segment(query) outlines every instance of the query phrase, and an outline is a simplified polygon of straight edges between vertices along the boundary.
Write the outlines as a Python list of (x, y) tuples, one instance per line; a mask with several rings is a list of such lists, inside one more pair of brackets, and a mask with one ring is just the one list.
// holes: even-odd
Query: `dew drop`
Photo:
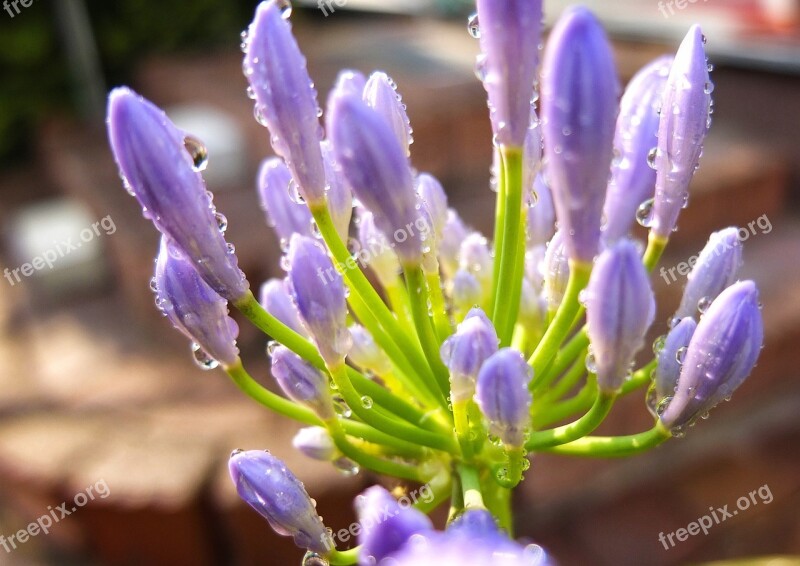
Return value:
[(655, 200), (652, 198), (641, 203), (636, 212), (636, 220), (642, 227), (649, 228), (652, 224), (653, 220), (654, 204)]
[(227, 252), (230, 255), (234, 254), (236, 249), (234, 244), (228, 242), (226, 246)]
[(291, 264), (288, 256), (287, 255), (283, 255), (280, 259), (279, 261), (279, 265), (283, 270), (288, 272), (291, 268)]
[(684, 362), (686, 356), (687, 348), (688, 347), (680, 347), (676, 352), (675, 358), (676, 358), (677, 363), (682, 365)]
[(314, 552), (308, 551), (304, 556), (301, 563), (301, 566), (329, 566), (330, 563), (320, 555)]
[(677, 316), (673, 316), (675, 317), (670, 318), (667, 323), (668, 327), (670, 330), (674, 328), (682, 319)]
[(158, 286), (157, 281), (155, 277), (151, 277), (149, 284), (149, 287), (152, 292), (157, 293), (158, 291)]
[(704, 86), (704, 93), (710, 95), (714, 90), (714, 83), (710, 81), (707, 81)]
[(289, 183), (287, 187), (289, 194), (290, 198), (294, 203), (299, 204), (305, 204), (305, 201), (300, 191), (299, 185), (292, 179)]
[(655, 339), (652, 346), (652, 350), (655, 355), (657, 355), (663, 350), (666, 340), (666, 335), (661, 335)]
[(267, 121), (261, 106), (255, 103), (254, 108), (254, 117), (257, 123), (263, 126), (267, 127)]
[(267, 356), (271, 358), (277, 349), (280, 345), (279, 341), (273, 340), (272, 340), (267, 343), (266, 352)]
[(362, 396), (360, 400), (363, 408), (367, 409), (371, 409), (373, 405), (373, 401), (371, 397), (365, 395), (363, 396)]
[(252, 86), (248, 86), (246, 89), (246, 94), (247, 98), (253, 100), (257, 97), (255, 91)]
[(193, 169), (198, 172), (204, 171), (208, 164), (208, 152), (206, 146), (198, 139), (192, 136), (185, 136), (183, 142), (186, 150), (192, 159), (193, 165)]
[(486, 57), (482, 54), (477, 56), (474, 69), (475, 75), (482, 83), (485, 79), (487, 74), (487, 61)]
[(356, 475), (360, 472), (360, 468), (358, 464), (349, 459), (345, 458), (340, 458), (331, 463), (341, 473), (346, 476), (351, 477)]
[(590, 352), (585, 359), (585, 366), (588, 372), (592, 373), (596, 373), (598, 368), (597, 367), (597, 363), (594, 354)]
[(711, 298), (707, 296), (703, 296), (698, 302), (697, 307), (699, 313), (703, 314), (707, 311), (710, 306), (712, 302)]
[(654, 147), (649, 150), (647, 157), (647, 162), (649, 167), (655, 170), (657, 167), (656, 162), (658, 155), (658, 147)]
[(655, 410), (658, 416), (662, 415), (667, 408), (671, 401), (672, 401), (673, 397), (667, 396), (658, 403)]
[(467, 28), (468, 32), (472, 38), (476, 39), (480, 38), (481, 34), (479, 24), (478, 13), (474, 13), (470, 15), (467, 21)]
[(219, 212), (215, 213), (215, 217), (219, 231), (224, 234), (228, 227), (228, 221), (225, 215)]
[(193, 343), (191, 347), (193, 358), (197, 366), (204, 370), (212, 370), (219, 366), (219, 363), (205, 352), (197, 343)]
[(277, 5), (280, 10), (281, 16), (284, 20), (289, 19), (292, 13), (292, 4), (290, 0), (277, 0)]

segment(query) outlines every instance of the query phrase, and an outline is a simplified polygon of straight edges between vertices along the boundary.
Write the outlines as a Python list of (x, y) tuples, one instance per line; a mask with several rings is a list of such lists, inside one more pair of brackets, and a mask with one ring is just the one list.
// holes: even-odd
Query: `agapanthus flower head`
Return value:
[(517, 350), (510, 348), (503, 348), (487, 359), (482, 365), (477, 378), (475, 400), (489, 423), (489, 430), (507, 446), (517, 448), (524, 444), (530, 424), (530, 407), (533, 399), (528, 386), (533, 376), (531, 368), (522, 354)]
[(273, 278), (261, 285), (259, 301), (262, 307), (274, 317), (297, 333), (308, 337), (308, 332), (303, 326), (301, 322), (296, 308), (293, 303), (291, 296), (287, 288), (286, 281)]
[(376, 226), (375, 217), (371, 212), (361, 209), (358, 216), (358, 239), (364, 254), (358, 256), (364, 258), (365, 263), (373, 270), (381, 283), (385, 286), (389, 283), (395, 282), (401, 270), (398, 257), (395, 253), (387, 236)]
[(350, 347), (350, 334), (346, 327), (347, 307), (343, 280), (325, 251), (315, 240), (304, 236), (294, 235), (290, 242), (288, 257), (289, 267), (288, 279), (290, 290), (302, 322), (312, 337), (322, 357), (328, 364), (340, 364)]
[(681, 370), (681, 361), (698, 324), (692, 317), (686, 317), (681, 320), (670, 329), (657, 353), (657, 366), (654, 372), (654, 385), (656, 396), (655, 402), (657, 403), (668, 397), (673, 397)]
[(404, 507), (382, 486), (373, 486), (364, 491), (356, 500), (356, 510), (362, 528), (357, 540), (362, 547), (359, 557), (359, 565), (370, 566), (377, 564), (403, 547), (410, 538), (421, 533), (426, 533), (433, 530), (432, 524), (426, 515), (408, 506)]
[(655, 300), (646, 269), (641, 262), (639, 249), (632, 241), (623, 239), (608, 248), (598, 257), (587, 288), (585, 301), (586, 307), (587, 331), (591, 341), (598, 386), (601, 392), (612, 393), (617, 391), (629, 373), (635, 354), (644, 346), (644, 337), (653, 320), (655, 313)]
[(654, 163), (656, 170), (656, 183), (653, 213), (650, 224), (652, 233), (664, 239), (668, 238), (675, 227), (680, 210), (688, 204), (688, 186), (699, 164), (704, 140), (710, 126), (711, 94), (713, 87), (709, 77), (709, 70), (704, 48), (705, 39), (699, 26), (694, 24), (679, 47), (668, 77), (662, 102), (658, 132), (658, 143)]
[(123, 87), (114, 89), (109, 96), (107, 116), (108, 133), (111, 147), (127, 189), (141, 204), (144, 216), (152, 221), (158, 230), (169, 237), (173, 245), (181, 249), (184, 255), (192, 261), (199, 274), (214, 291), (231, 301), (241, 300), (248, 290), (248, 283), (238, 266), (236, 257), (227, 244), (220, 230), (213, 206), (202, 177), (185, 145), (186, 135), (171, 122), (163, 111), (131, 90)]
[(348, 354), (348, 360), (360, 368), (382, 375), (391, 370), (391, 363), (385, 352), (376, 344), (371, 334), (362, 326), (358, 324), (353, 324), (349, 328), (352, 339), (352, 345)]
[(342, 456), (336, 447), (327, 429), (323, 427), (316, 426), (300, 428), (293, 438), (292, 443), (293, 447), (306, 456), (311, 459), (323, 462), (330, 462)]
[(544, 174), (540, 172), (535, 178), (531, 189), (535, 196), (531, 195), (527, 203), (527, 225), (528, 245), (532, 247), (546, 244), (553, 236), (555, 232), (555, 211), (550, 189), (546, 182)]
[(258, 5), (254, 19), (248, 30), (243, 69), (255, 97), (256, 118), (270, 130), (272, 147), (286, 162), (302, 196), (309, 204), (322, 204), (324, 200), (326, 183), (320, 144), (323, 132), (319, 120), (319, 109), (316, 92), (307, 71), (306, 62), (291, 31), (291, 24), (283, 16), (280, 2), (276, 0), (265, 0)]
[(412, 131), (405, 107), (397, 90), (397, 84), (384, 72), (376, 71), (370, 75), (363, 89), (363, 101), (380, 115), (391, 128), (406, 155), (410, 154), (409, 147), (413, 140), (411, 136)]
[(542, 2), (538, 0), (508, 0), (500, 3), (495, 0), (478, 0), (476, 4), (479, 21), (481, 52), (477, 65), (484, 85), (487, 91), (492, 127), (498, 143), (505, 146), (523, 147), (530, 120), (531, 104), (534, 97), (534, 85), (539, 59), (539, 47), (542, 29)]
[(611, 162), (619, 86), (609, 40), (595, 16), (585, 7), (575, 7), (567, 10), (558, 21), (548, 39), (542, 71), (542, 118), (547, 174), (559, 223), (570, 259), (589, 263), (598, 251), (602, 213)]
[(421, 263), (424, 234), (419, 228), (421, 204), (414, 190), (413, 178), (408, 160), (388, 123), (376, 112), (370, 108), (359, 98), (349, 93), (333, 97), (329, 111), (330, 137), (333, 142), (336, 159), (341, 166), (345, 177), (360, 202), (375, 215), (375, 224), (395, 244), (393, 248), (403, 263), (414, 265)]
[(679, 435), (698, 418), (732, 394), (748, 376), (754, 367), (763, 344), (763, 321), (760, 308), (757, 288), (752, 281), (740, 281), (727, 288), (716, 298), (698, 323), (684, 356), (676, 393), (660, 417), (662, 423)]
[(607, 191), (604, 212), (606, 222), (603, 236), (607, 242), (612, 242), (627, 235), (634, 223), (639, 206), (654, 197), (656, 173), (653, 167), (658, 133), (660, 108), (666, 83), (673, 60), (673, 56), (660, 56), (641, 69), (630, 81), (621, 99), (619, 116), (617, 120), (614, 147), (617, 153), (612, 163), (611, 176)]
[(463, 401), (470, 398), (474, 393), (476, 380), (481, 367), (488, 358), (498, 351), (499, 341), (497, 334), (492, 324), (480, 308), (476, 308), (471, 311), (459, 325), (455, 333), (445, 340), (441, 348), (441, 358), (450, 371), (451, 393), (451, 398), (453, 402)]
[(340, 167), (335, 158), (332, 146), (329, 140), (324, 140), (321, 145), (326, 177), (328, 184), (326, 196), (329, 211), (338, 234), (344, 242), (348, 242), (350, 223), (353, 212), (353, 195)]
[(154, 281), (157, 306), (173, 325), (197, 345), (195, 353), (196, 359), (201, 367), (209, 369), (216, 366), (217, 362), (227, 366), (232, 366), (238, 363), (238, 350), (235, 342), (238, 332), (238, 327), (233, 319), (228, 316), (227, 301), (218, 294), (201, 278), (189, 259), (184, 256), (182, 251), (171, 243), (167, 237), (163, 235), (157, 260)]
[(311, 409), (323, 420), (334, 418), (335, 414), (327, 376), (283, 345), (277, 345), (270, 354), (272, 363), (271, 371), (274, 378), (286, 396), (294, 401)]
[(268, 521), (275, 532), (284, 536), (291, 536), (297, 546), (321, 553), (328, 553), (333, 547), (333, 542), (303, 485), (281, 460), (265, 451), (245, 451), (235, 450), (231, 456), (229, 462), (229, 473), (240, 497)]
[(738, 228), (731, 227), (713, 233), (697, 258), (696, 263), (687, 277), (687, 282), (680, 305), (674, 317), (682, 318), (688, 316), (695, 316), (698, 312), (702, 313), (723, 290), (735, 282), (742, 264), (742, 245), (738, 235)]
[(272, 157), (263, 161), (259, 169), (257, 185), (259, 199), (262, 207), (266, 214), (268, 224), (273, 227), (281, 243), (281, 248), (286, 248), (293, 233), (311, 236), (312, 216), (307, 206), (299, 201), (295, 194), (296, 186), (292, 180), (291, 173), (281, 158)]

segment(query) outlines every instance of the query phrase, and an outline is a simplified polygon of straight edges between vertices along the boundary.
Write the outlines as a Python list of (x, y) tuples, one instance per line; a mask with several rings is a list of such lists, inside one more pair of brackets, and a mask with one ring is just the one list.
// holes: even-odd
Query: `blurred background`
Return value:
[[(352, 523), (352, 497), (376, 479), (363, 474), (347, 478), (290, 451), (295, 425), (270, 416), (238, 393), (221, 372), (202, 372), (193, 362), (187, 342), (157, 314), (149, 287), (158, 236), (123, 189), (107, 146), (103, 121), (107, 89), (126, 83), (164, 108), (179, 125), (205, 141), (211, 157), (205, 177), (229, 223), (228, 235), (253, 286), (278, 273), (278, 245), (257, 205), (253, 181), (259, 161), (271, 153), (266, 131), (254, 121), (242, 74), (239, 34), (253, 16), (255, 1), (101, 0), (13, 1), (0, 9), (0, 252), (0, 476), (0, 534), (8, 537), (93, 485), (95, 496), (44, 534), (0, 550), (0, 564), (300, 564), (301, 553), (236, 498), (225, 465), (231, 448), (268, 448), (285, 459), (307, 485), (328, 525), (337, 529)], [(662, 266), (675, 266), (698, 252), (710, 231), (734, 224), (746, 227), (745, 274), (760, 284), (768, 337), (758, 368), (739, 392), (687, 435), (645, 455), (622, 461), (590, 461), (537, 455), (515, 502), (518, 533), (546, 546), (562, 564), (661, 565), (771, 555), (800, 554), (800, 285), (800, 143), (800, 2), (796, 0), (586, 0), (609, 28), (623, 82), (655, 56), (674, 51), (692, 22), (703, 25), (716, 88), (714, 122), (692, 195)], [(488, 187), (491, 141), (484, 91), (472, 71), (479, 44), (466, 33), (469, 0), (334, 0), (323, 5), (295, 1), (294, 28), (323, 101), (340, 67), (386, 70), (398, 84), (415, 130), (412, 157), (418, 169), (432, 172), (444, 182), (453, 205), (469, 223), (489, 235), (494, 197)], [(764, 486), (771, 496), (703, 534), (665, 550), (657, 535), (673, 531)], [(639, 395), (622, 401), (599, 433), (624, 434), (646, 430), (650, 418)], [(244, 324), (239, 343), (256, 376), (269, 386), (263, 338)], [(654, 276), (661, 306), (653, 335), (664, 333), (667, 317), (677, 305), (684, 281)], [(568, 2), (546, 1), (549, 24)]]

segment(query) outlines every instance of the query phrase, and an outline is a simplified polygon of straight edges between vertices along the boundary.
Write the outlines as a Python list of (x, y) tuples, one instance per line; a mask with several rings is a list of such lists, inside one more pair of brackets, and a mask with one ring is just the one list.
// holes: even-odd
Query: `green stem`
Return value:
[(560, 350), (550, 366), (543, 371), (542, 380), (546, 379), (551, 375), (560, 375), (564, 373), (571, 364), (575, 362), (585, 348), (587, 348), (590, 342), (587, 334), (585, 328), (577, 332)]
[(526, 444), (526, 449), (532, 451), (567, 443), (588, 435), (600, 425), (607, 415), (613, 405), (616, 395), (600, 392), (597, 397), (591, 409), (582, 417), (572, 423), (548, 430), (533, 432)]
[(593, 264), (570, 260), (570, 272), (567, 286), (564, 296), (555, 316), (528, 362), (534, 368), (534, 378), (531, 384), (532, 391), (537, 388), (543, 377), (544, 369), (555, 357), (561, 344), (573, 326), (577, 314), (581, 308), (578, 298), (579, 293), (585, 288), (588, 283)]
[(426, 284), (421, 267), (417, 265), (405, 265), (404, 270), (407, 287), (411, 303), (412, 314), (422, 348), (429, 365), (433, 370), (436, 382), (444, 395), (448, 394), (450, 389), (448, 371), (441, 360), (439, 350), (439, 343), (434, 331), (428, 314)]
[(333, 223), (329, 212), (326, 206), (309, 206), (317, 226), (338, 266), (348, 283), (352, 293), (357, 294), (377, 321), (391, 338), (409, 358), (415, 366), (425, 367), (425, 358), (416, 343), (404, 331), (402, 327), (370, 283), (342, 241)]
[(501, 342), (501, 347), (509, 346), (519, 309), (523, 260), (519, 256), (524, 253), (524, 232), (525, 218), (522, 214), (522, 204), (523, 190), (522, 185), (523, 153), (521, 148), (502, 146), (500, 151), (503, 173), (500, 178), (500, 190), (504, 203), (501, 219), (502, 225), (502, 234), (499, 245), (495, 247), (493, 294), (491, 301), (493, 312), (492, 318)]
[(361, 550), (361, 544), (355, 547), (344, 551), (332, 550), (326, 558), (328, 563), (332, 566), (349, 566), (357, 564), (359, 555)]
[(461, 481), (464, 504), (464, 509), (485, 509), (481, 487), (479, 474), (476, 468), (463, 463), (458, 465), (458, 469)]
[(507, 457), (507, 461), (504, 473), (496, 477), (499, 484), (503, 487), (508, 489), (512, 489), (518, 485), (522, 478), (523, 470), (523, 464), (526, 459), (526, 450), (522, 447), (509, 447), (504, 451)]
[(648, 272), (652, 272), (660, 259), (668, 243), (668, 239), (654, 234), (651, 230), (648, 235), (648, 245), (642, 259), (644, 265)]
[(428, 480), (419, 474), (419, 466), (404, 464), (379, 458), (360, 449), (348, 440), (337, 417), (325, 421), (326, 426), (337, 448), (349, 459), (363, 467), (382, 474), (413, 481), (424, 482)]
[[(277, 413), (305, 424), (316, 426), (321, 426), (325, 424), (311, 410), (300, 406), (268, 390), (253, 379), (240, 363), (234, 366), (227, 367), (226, 371), (236, 385), (248, 396), (263, 406)], [(400, 438), (383, 433), (361, 422), (345, 420), (342, 425), (346, 433), (372, 443), (378, 444), (393, 448), (399, 452), (410, 457), (423, 458), (425, 455), (418, 445)]]
[(447, 313), (446, 305), (441, 285), (440, 275), (438, 269), (432, 273), (426, 273), (425, 276), (431, 302), (431, 306), (433, 314), (434, 325), (440, 346), (452, 333), (453, 329)]
[(406, 289), (398, 276), (393, 282), (384, 284), (384, 288), (391, 307), (404, 330), (411, 335), (413, 334), (413, 321), (411, 317), (410, 304)]
[[(586, 371), (585, 364), (585, 360), (579, 356), (573, 363), (569, 370), (564, 374), (553, 387), (545, 392), (539, 399), (545, 404), (560, 399), (570, 391), (579, 381)], [(551, 375), (557, 375), (554, 371)]]
[(468, 414), (468, 409), (469, 399), (452, 402), (453, 412), (456, 434), (465, 460), (469, 461), (473, 455), (472, 446), (470, 436), (470, 426)]
[(492, 287), (486, 307), (486, 312), (493, 315), (495, 307), (495, 301), (500, 280), (501, 268), (501, 250), (503, 248), (508, 186), (505, 178), (506, 174), (505, 168), (502, 164), (502, 157), (499, 149), (495, 148), (495, 163), (500, 163), (499, 171), (496, 172), (497, 176), (497, 192), (495, 210), (495, 218), (493, 240), (493, 253), (494, 257), (493, 268)]
[(411, 426), (403, 421), (395, 420), (363, 406), (361, 398), (350, 381), (346, 371), (346, 367), (342, 362), (329, 368), (330, 374), (343, 398), (354, 414), (365, 423), (388, 434), (426, 446), (447, 452), (455, 455), (459, 453), (459, 449), (452, 436), (445, 436)]
[(568, 399), (547, 407), (533, 414), (532, 423), (535, 430), (563, 420), (572, 415), (588, 411), (591, 407), (596, 396), (596, 382), (593, 380), (589, 380), (576, 395)]
[(633, 374), (630, 379), (626, 380), (623, 384), (620, 391), (620, 395), (625, 395), (630, 393), (642, 386), (651, 383), (652, 379), (652, 373), (656, 368), (658, 364), (657, 359), (653, 359), (647, 364), (635, 372)]
[(671, 433), (658, 420), (652, 429), (638, 434), (615, 437), (598, 437), (586, 436), (570, 443), (544, 449), (544, 451), (558, 454), (585, 457), (610, 458), (625, 457), (646, 451), (662, 443), (671, 437)]

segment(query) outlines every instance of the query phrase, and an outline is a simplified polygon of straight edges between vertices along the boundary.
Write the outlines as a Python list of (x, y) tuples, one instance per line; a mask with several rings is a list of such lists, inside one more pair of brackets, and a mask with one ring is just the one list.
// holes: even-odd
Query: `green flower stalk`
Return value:
[[(129, 188), (163, 236), (155, 283), (161, 308), (172, 324), (208, 356), (207, 368), (220, 366), (240, 390), (263, 406), (305, 426), (292, 442), (298, 451), (350, 475), (363, 469), (401, 480), (405, 495), (397, 499), (379, 486), (368, 489), (356, 502), (361, 520), (374, 523), (358, 537), (359, 547), (340, 551), (305, 489), (280, 460), (262, 451), (235, 452), (230, 461), (231, 477), (241, 497), (281, 533), (308, 551), (305, 566), (363, 564), (553, 564), (542, 548), (512, 541), (511, 491), (529, 472), (528, 456), (540, 452), (586, 457), (631, 457), (680, 434), (741, 384), (755, 365), (764, 338), (756, 284), (735, 281), (742, 253), (733, 228), (714, 234), (695, 267), (673, 323), (653, 325), (661, 335), (653, 358), (637, 368), (634, 363), (656, 311), (650, 278), (682, 208), (707, 128), (711, 91), (700, 29), (693, 27), (676, 56), (651, 63), (626, 91), (618, 120), (618, 83), (608, 40), (597, 19), (585, 7), (567, 10), (552, 31), (539, 73), (542, 3), (536, 0), (479, 0), (468, 29), (482, 41), (478, 70), (487, 92), (496, 149), (498, 194), (493, 241), (468, 227), (449, 205), (443, 186), (433, 176), (415, 171), (409, 151), (411, 127), (395, 86), (387, 73), (341, 72), (329, 97), (322, 130), (315, 92), (282, 1), (262, 1), (246, 37), (244, 70), (255, 97), (257, 119), (269, 128), (276, 156), (263, 161), (257, 195), (282, 244), (287, 279), (266, 281), (257, 302), (222, 235), (223, 226), (184, 145), (184, 137), (156, 107), (123, 87), (110, 95), (108, 123), (111, 147)], [(228, 301), (265, 334), (279, 393), (268, 390), (249, 374), (235, 344), (237, 329), (227, 311)], [(622, 395), (640, 395), (652, 411), (652, 428), (619, 436), (592, 436)], [(654, 199), (648, 249), (626, 237), (633, 213), (651, 194)], [(448, 530), (438, 531), (425, 515), (449, 500)], [(604, 200), (609, 232), (603, 235)], [(660, 100), (660, 119), (652, 114)]]

